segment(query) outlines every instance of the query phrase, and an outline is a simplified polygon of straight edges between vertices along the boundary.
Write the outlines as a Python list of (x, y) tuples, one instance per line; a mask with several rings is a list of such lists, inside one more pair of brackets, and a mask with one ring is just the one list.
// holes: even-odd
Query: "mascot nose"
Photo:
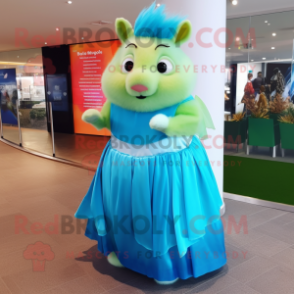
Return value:
[(140, 93), (148, 90), (149, 89), (145, 86), (140, 84), (136, 85), (135, 85), (130, 88), (135, 91)]

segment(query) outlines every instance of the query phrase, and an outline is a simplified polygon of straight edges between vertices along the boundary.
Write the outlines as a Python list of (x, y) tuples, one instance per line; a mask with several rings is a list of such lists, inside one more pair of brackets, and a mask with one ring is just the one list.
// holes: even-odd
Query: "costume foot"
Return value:
[(174, 279), (176, 280), (168, 281), (159, 281), (155, 279), (154, 279), (157, 284), (162, 285), (170, 285), (178, 281), (180, 279), (178, 278)]
[(114, 253), (116, 252), (112, 252), (108, 255), (107, 259), (110, 264), (116, 267), (122, 267), (120, 268), (124, 267), (120, 262), (116, 254)]

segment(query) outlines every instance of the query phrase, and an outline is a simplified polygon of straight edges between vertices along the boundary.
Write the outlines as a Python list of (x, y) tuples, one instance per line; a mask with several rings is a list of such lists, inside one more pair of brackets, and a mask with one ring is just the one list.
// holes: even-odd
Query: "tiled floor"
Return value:
[[(86, 170), (39, 158), (17, 150), (0, 142), (0, 293), (50, 294), (81, 293), (85, 294), (104, 293), (175, 293), (260, 294), (294, 294), (294, 214), (230, 200), (226, 200), (226, 214), (224, 218), (228, 264), (220, 270), (198, 279), (180, 281), (171, 286), (159, 286), (152, 280), (126, 269), (113, 268), (97, 251), (96, 243), (84, 237), (81, 228), (85, 223), (76, 223), (73, 215), (89, 186), (93, 175)], [(46, 260), (44, 271), (36, 271), (37, 267), (25, 252), (28, 246), (39, 241), (48, 245), (55, 257), (51, 260)], [(237, 227), (242, 221), (245, 226)], [(248, 233), (246, 229), (246, 220), (248, 225)]]

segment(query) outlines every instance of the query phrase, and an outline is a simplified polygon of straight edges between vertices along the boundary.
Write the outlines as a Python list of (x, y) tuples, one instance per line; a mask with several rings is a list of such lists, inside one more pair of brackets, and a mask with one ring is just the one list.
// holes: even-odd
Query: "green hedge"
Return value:
[(294, 167), (294, 163), (288, 163), (255, 159), (250, 158), (224, 155), (224, 192), (246, 196), (264, 200), (286, 204), (290, 205), (294, 205), (294, 188), (293, 183)]
[(42, 120), (46, 115), (46, 109), (41, 108), (39, 109), (32, 109), (32, 111), (30, 113), (30, 118), (33, 119)]

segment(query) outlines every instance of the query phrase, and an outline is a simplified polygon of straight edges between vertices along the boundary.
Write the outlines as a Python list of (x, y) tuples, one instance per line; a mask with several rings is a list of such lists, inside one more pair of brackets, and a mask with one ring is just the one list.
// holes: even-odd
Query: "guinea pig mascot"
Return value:
[(220, 208), (223, 204), (209, 160), (200, 140), (205, 137), (207, 128), (214, 128), (212, 120), (206, 107), (200, 98), (190, 96), (196, 84), (196, 74), (192, 62), (179, 46), (190, 39), (192, 29), (190, 21), (178, 16), (166, 16), (164, 4), (157, 8), (154, 2), (150, 7), (142, 11), (136, 21), (134, 29), (128, 21), (122, 18), (116, 20), (116, 32), (122, 44), (105, 71), (102, 78), (102, 88), (107, 100), (101, 111), (90, 109), (84, 112), (82, 119), (99, 130), (105, 128), (111, 130), (112, 136), (104, 150), (97, 170), (89, 190), (76, 213), (77, 218), (88, 219), (85, 236), (98, 241), (98, 250), (108, 257), (109, 264), (119, 267), (125, 267), (154, 279), (157, 283), (165, 285), (173, 283), (179, 279), (195, 278), (220, 268), (226, 264), (223, 226), (220, 216)]

